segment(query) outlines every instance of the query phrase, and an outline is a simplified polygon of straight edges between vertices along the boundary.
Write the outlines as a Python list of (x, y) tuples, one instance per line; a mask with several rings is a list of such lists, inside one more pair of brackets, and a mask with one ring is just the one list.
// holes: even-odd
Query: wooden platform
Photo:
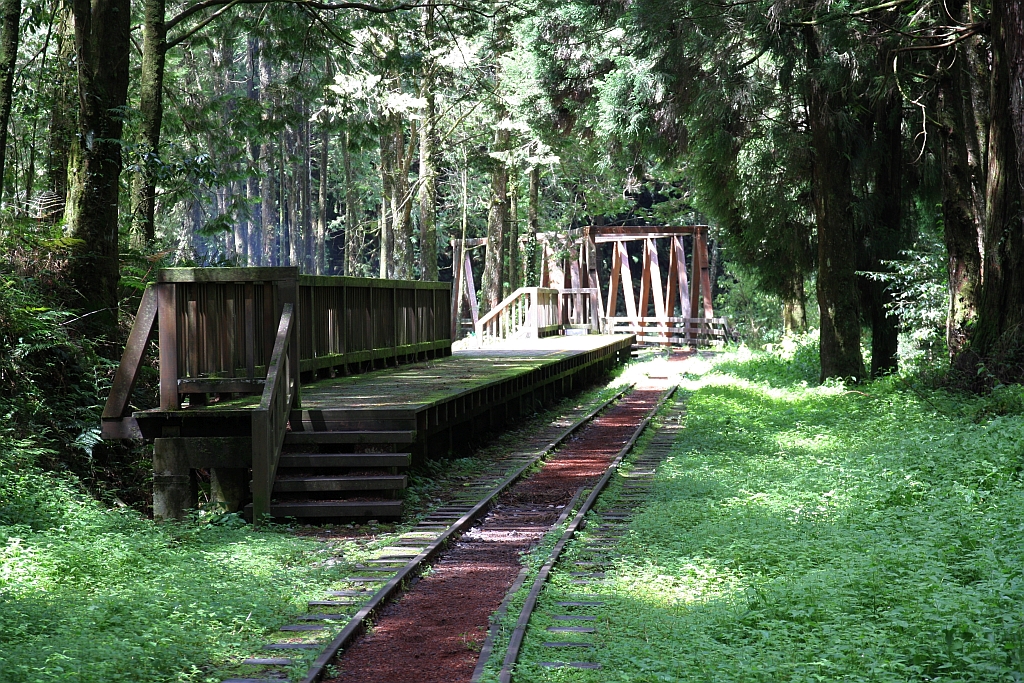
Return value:
[[(630, 335), (578, 335), (524, 340), (349, 376), (326, 378), (301, 386), (298, 409), (292, 409), (273, 492), (271, 515), (324, 518), (351, 517), (394, 517), (401, 511), (397, 499), (406, 482), (401, 470), (431, 457), (444, 457), (485, 432), (492, 431), (598, 379), (616, 365), (627, 360), (635, 338)], [(176, 410), (157, 409), (133, 413), (143, 437), (154, 440), (154, 505), (166, 513), (194, 505), (195, 470), (211, 470), (214, 496), (229, 508), (247, 497), (248, 468), (252, 466), (251, 416), (261, 398), (251, 394), (233, 398), (228, 396)]]

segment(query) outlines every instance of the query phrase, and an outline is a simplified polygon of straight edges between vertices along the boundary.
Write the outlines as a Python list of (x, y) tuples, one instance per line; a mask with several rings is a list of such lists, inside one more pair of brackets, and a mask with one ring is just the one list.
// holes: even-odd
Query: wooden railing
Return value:
[(731, 329), (726, 318), (696, 318), (663, 316), (633, 318), (625, 317), (601, 317), (602, 332), (609, 334), (636, 334), (638, 343), (659, 344), (705, 344), (714, 340), (723, 341), (735, 340), (735, 335)]
[(510, 339), (539, 338), (558, 333), (561, 328), (560, 294), (558, 289), (531, 287), (525, 287), (518, 289), (485, 315), (478, 320), (476, 327), (477, 336), (481, 341)]
[(291, 341), (288, 346), (290, 370), (298, 380), (303, 372), (311, 377), (325, 368), (344, 366), (349, 371), (377, 362), (388, 363), (426, 353), (445, 355), (451, 351), (450, 283), (397, 281), (339, 277), (299, 276), (297, 268), (178, 268), (160, 270), (156, 282), (146, 290), (103, 413), (104, 438), (128, 438), (141, 436), (130, 415), (130, 399), (154, 325), (158, 329), (160, 368), (160, 410), (179, 410), (183, 395), (191, 396), (191, 403), (202, 403), (210, 393), (263, 394), (281, 316), (285, 305), (292, 304)]
[(598, 288), (569, 288), (560, 290), (562, 298), (561, 307), (563, 324), (577, 327), (586, 326), (595, 332), (600, 330), (600, 301)]
[(260, 403), (251, 415), (253, 522), (257, 525), (269, 514), (272, 493), (277, 467), (287, 428), (288, 417), (298, 391), (298, 383), (290, 358), (289, 347), (292, 343), (293, 316), (294, 306), (290, 302), (283, 307)]

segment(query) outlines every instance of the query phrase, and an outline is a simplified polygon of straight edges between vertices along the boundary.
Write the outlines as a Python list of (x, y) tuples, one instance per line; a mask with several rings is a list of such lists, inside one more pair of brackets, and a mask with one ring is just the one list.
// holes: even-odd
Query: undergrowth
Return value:
[[(528, 632), (517, 681), (1015, 681), (1024, 679), (1024, 474), (1024, 418), (1019, 411), (1019, 387), (996, 397), (975, 398), (917, 386), (895, 376), (849, 389), (840, 384), (815, 386), (797, 358), (775, 354), (746, 354), (729, 356), (703, 376), (684, 380), (690, 391), (686, 430), (658, 471), (650, 501), (639, 510), (620, 546), (621, 556), (607, 569), (609, 582), (586, 588), (607, 603), (598, 612), (597, 633), (571, 639), (588, 640), (598, 647), (564, 654), (540, 644), (553, 639), (540, 622)], [(542, 597), (540, 614), (558, 614), (554, 601), (579, 598), (579, 589), (556, 576)], [(538, 661), (600, 661), (600, 671), (541, 668)]]

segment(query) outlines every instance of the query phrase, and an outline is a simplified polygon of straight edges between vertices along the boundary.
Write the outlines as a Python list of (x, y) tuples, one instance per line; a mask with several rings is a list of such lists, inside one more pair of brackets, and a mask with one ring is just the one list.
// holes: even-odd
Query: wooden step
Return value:
[(411, 453), (370, 453), (362, 454), (340, 453), (281, 453), (278, 468), (310, 468), (347, 467), (351, 468), (364, 467), (407, 467), (411, 465)]
[(406, 488), (407, 479), (406, 475), (310, 476), (283, 476), (279, 475), (274, 484), (274, 493), (295, 492), (365, 491), (372, 490), (393, 490)]
[(345, 430), (343, 431), (289, 432), (285, 435), (285, 444), (352, 444), (411, 443), (415, 442), (416, 430)]
[[(271, 503), (270, 514), (274, 517), (318, 518), (364, 518), (375, 519), (400, 517), (402, 510), (402, 500), (362, 501), (343, 501), (287, 501)], [(246, 506), (247, 516), (252, 517), (251, 504)]]

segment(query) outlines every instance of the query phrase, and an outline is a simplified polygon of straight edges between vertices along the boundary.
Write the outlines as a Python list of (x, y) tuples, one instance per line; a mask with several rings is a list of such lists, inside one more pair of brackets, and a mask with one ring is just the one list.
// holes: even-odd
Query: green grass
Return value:
[[(285, 526), (255, 533), (235, 516), (197, 515), (181, 523), (154, 523), (128, 508), (108, 508), (88, 495), (72, 475), (45, 471), (39, 464), (54, 454), (30, 440), (17, 440), (11, 432), (0, 430), (0, 683), (51, 681), (95, 682), (220, 681), (229, 676), (259, 676), (261, 669), (240, 665), (242, 659), (258, 654), (263, 644), (285, 637), (276, 630), (307, 612), (306, 601), (325, 598), (326, 591), (344, 588), (343, 577), (360, 573), (352, 568), (417, 521), (411, 517), (403, 526), (383, 525), (360, 528), (358, 538), (326, 541), (297, 535)], [(505, 468), (502, 457), (519, 446), (526, 432), (548, 424), (557, 412), (600, 401), (616, 391), (614, 386), (600, 386), (535, 417), (466, 458), (437, 461), (414, 476), (407, 503), (413, 514), (432, 508), (476, 475)], [(302, 661), (289, 671), (294, 681), (304, 674), (315, 652), (286, 654)]]
[[(652, 498), (633, 521), (606, 585), (585, 591), (603, 596), (596, 636), (578, 636), (599, 646), (594, 652), (558, 653), (539, 644), (557, 638), (543, 632), (556, 601), (582, 594), (566, 577), (581, 543), (575, 543), (544, 595), (520, 659), (518, 681), (1012, 681), (1024, 679), (1024, 421), (1018, 413), (992, 417), (983, 400), (909, 389), (902, 379), (885, 379), (851, 391), (837, 385), (816, 388), (797, 354), (732, 356), (704, 376), (684, 382), (691, 392), (686, 431), (659, 470)], [(601, 672), (540, 668), (537, 661), (601, 661)]]
[[(281, 532), (261, 532), (192, 522), (158, 525), (129, 510), (108, 510), (77, 490), (68, 479), (39, 472), (24, 461), (27, 444), (0, 440), (0, 540), (0, 675), (5, 683), (49, 681), (218, 681), (228, 674), (256, 672), (238, 664), (241, 658), (255, 654), (277, 628), (304, 612), (305, 601), (318, 598), (341, 578), (343, 568), (326, 560), (343, 554), (350, 563), (366, 552), (354, 541), (324, 543)], [(35, 515), (25, 514), (28, 505), (36, 507)]]

